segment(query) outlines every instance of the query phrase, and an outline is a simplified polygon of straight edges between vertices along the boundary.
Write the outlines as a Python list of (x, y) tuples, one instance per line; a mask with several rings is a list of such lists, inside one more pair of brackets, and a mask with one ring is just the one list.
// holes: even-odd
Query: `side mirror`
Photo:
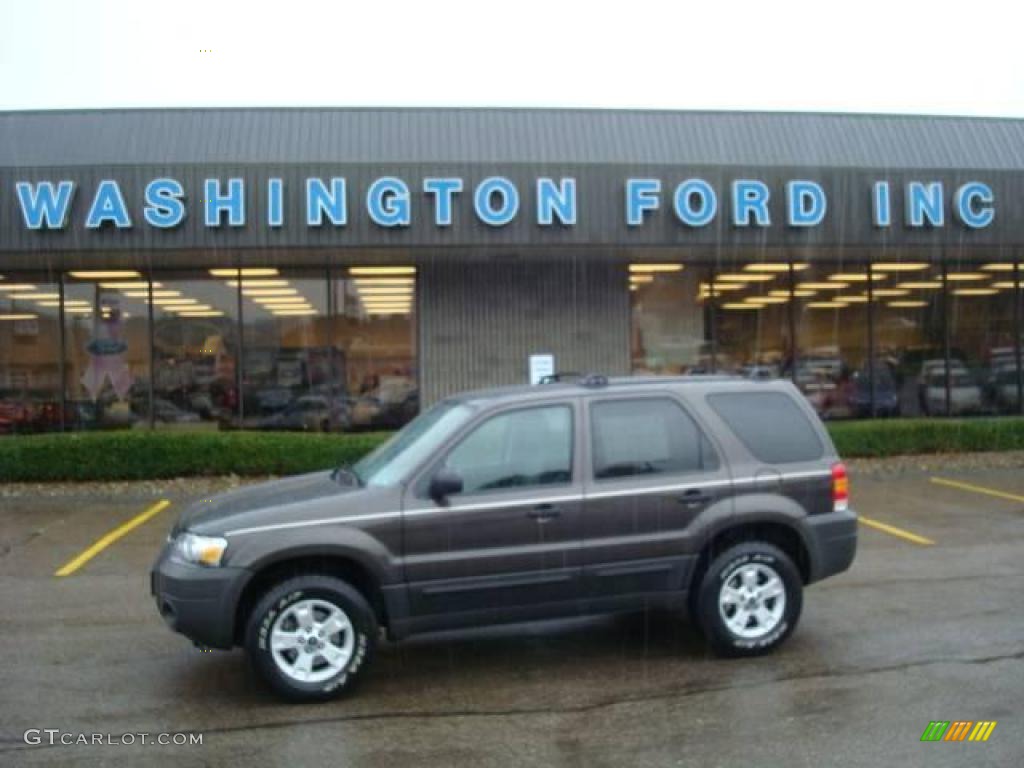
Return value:
[(463, 481), (460, 475), (455, 471), (447, 467), (441, 467), (434, 475), (431, 480), (429, 488), (429, 495), (432, 500), (439, 504), (443, 504), (448, 496), (459, 493), (463, 490)]

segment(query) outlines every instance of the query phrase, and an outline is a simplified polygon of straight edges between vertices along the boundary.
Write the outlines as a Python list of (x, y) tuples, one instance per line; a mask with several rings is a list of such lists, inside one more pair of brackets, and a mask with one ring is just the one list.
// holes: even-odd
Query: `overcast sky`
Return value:
[(1024, 116), (1024, 14), (1015, 0), (800, 2), (794, 0), (663, 2), (589, 0), (420, 1), (190, 0), (0, 0), (0, 109), (269, 105), (414, 106), (551, 106), (680, 109), (806, 110)]

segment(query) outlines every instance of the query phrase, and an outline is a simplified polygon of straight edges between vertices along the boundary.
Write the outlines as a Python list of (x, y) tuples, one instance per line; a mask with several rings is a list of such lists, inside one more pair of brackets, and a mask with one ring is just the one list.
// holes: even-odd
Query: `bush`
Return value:
[(325, 434), (239, 432), (198, 432), (125, 431), (21, 436), (0, 439), (0, 482), (20, 482), (123, 480), (235, 474), (240, 475), (286, 475), (334, 467), (341, 463), (356, 461), (387, 438), (387, 433)]
[(881, 458), (906, 454), (924, 454), (1024, 450), (1024, 419), (1017, 417), (999, 418), (951, 419), (902, 419), (828, 423), (828, 429), (841, 456)]
[[(297, 474), (354, 462), (381, 443), (390, 433), (318, 434), (267, 432), (172, 432), (159, 430), (35, 435), (0, 438), (0, 482), (100, 481), (236, 474), (253, 476)], [(950, 453), (974, 451), (1024, 450), (1024, 419), (1018, 418), (956, 420), (936, 419), (905, 419), (850, 422), (834, 422), (827, 425), (840, 454), (845, 457), (868, 457), (881, 458), (904, 454)]]

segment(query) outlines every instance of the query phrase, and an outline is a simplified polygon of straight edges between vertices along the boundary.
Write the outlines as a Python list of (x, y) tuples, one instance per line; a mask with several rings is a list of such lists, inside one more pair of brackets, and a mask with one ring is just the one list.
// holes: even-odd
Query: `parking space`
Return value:
[[(779, 653), (760, 659), (725, 661), (709, 655), (696, 633), (677, 617), (655, 613), (513, 626), (439, 635), (381, 648), (378, 662), (355, 697), (316, 706), (286, 706), (269, 697), (248, 672), (242, 652), (202, 653), (164, 627), (148, 595), (147, 570), (174, 517), (189, 497), (210, 488), (125, 486), (114, 492), (46, 496), (21, 492), (1, 498), (0, 627), (7, 651), (0, 662), (0, 763), (97, 765), (118, 758), (134, 764), (311, 764), (394, 766), (510, 765), (1012, 765), (1024, 760), (1024, 729), (1018, 707), (1024, 683), (1024, 571), (1019, 563), (1024, 539), (1024, 477), (1015, 469), (904, 473), (885, 477), (853, 470), (853, 506), (871, 519), (935, 543), (922, 545), (876, 528), (862, 527), (858, 557), (851, 571), (807, 590), (802, 624)], [(77, 732), (203, 732), (203, 747), (111, 746), (25, 747), (21, 735), (29, 727)], [(923, 744), (918, 740), (930, 720), (998, 720), (987, 744)], [(163, 498), (173, 502), (63, 578), (53, 573), (106, 534)]]

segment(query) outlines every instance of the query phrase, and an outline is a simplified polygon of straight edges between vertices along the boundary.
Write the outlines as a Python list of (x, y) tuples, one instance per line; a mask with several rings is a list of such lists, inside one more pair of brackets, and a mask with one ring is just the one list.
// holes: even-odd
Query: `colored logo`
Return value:
[(925, 729), (920, 740), (924, 742), (945, 741), (953, 742), (974, 741), (983, 742), (988, 740), (995, 728), (997, 721), (931, 721)]

